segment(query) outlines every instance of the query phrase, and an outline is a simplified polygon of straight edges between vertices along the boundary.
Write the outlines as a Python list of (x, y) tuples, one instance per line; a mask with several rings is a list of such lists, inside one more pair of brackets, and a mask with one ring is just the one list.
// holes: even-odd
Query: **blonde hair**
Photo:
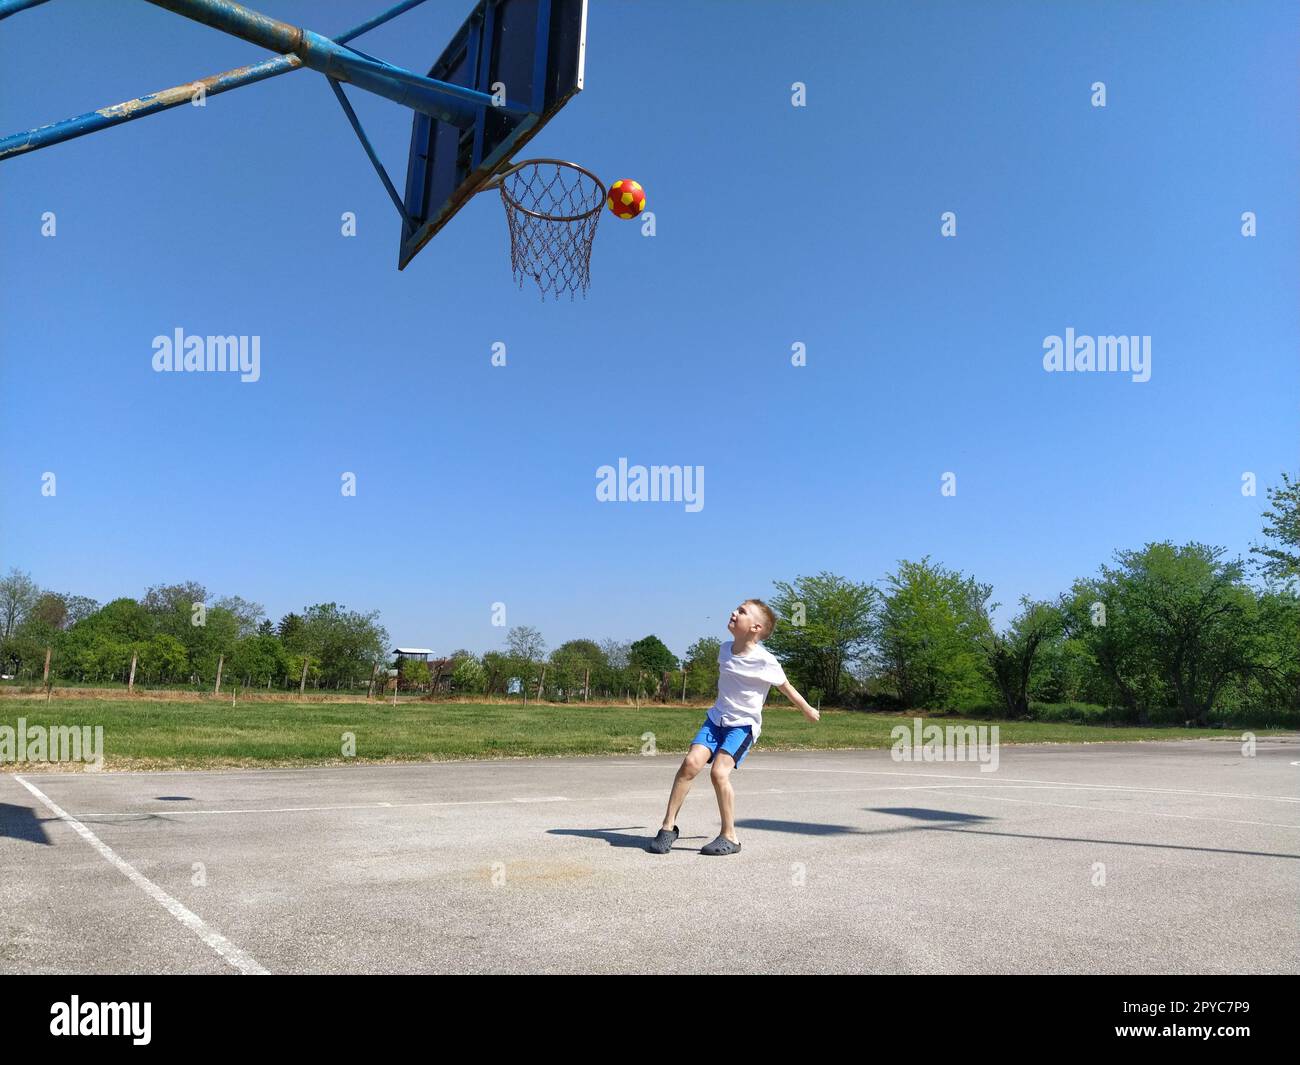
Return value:
[(748, 599), (746, 604), (755, 606), (761, 613), (764, 619), (764, 629), (761, 638), (765, 638), (773, 632), (777, 619), (773, 610), (762, 599)]

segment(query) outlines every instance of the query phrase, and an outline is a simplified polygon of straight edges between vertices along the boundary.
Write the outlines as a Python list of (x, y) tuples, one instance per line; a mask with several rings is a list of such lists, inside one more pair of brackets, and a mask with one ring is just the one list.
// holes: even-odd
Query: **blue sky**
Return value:
[[(502, 645), (491, 604), (548, 639), (660, 636), (679, 654), (697, 635), (723, 635), (728, 608), (780, 580), (823, 570), (878, 581), (901, 558), (933, 557), (993, 584), (999, 602), (1054, 595), (1122, 549), (1165, 538), (1216, 543), (1243, 554), (1258, 534), (1265, 487), (1300, 457), (1300, 323), (1294, 6), (1281, 3), (626, 4), (595, 0), (589, 18), (586, 87), (527, 149), (645, 185), (657, 232), (605, 215), (596, 238), (589, 299), (546, 303), (512, 283), (500, 201), (478, 197), (399, 275), (398, 218), (322, 77), (305, 70), (0, 164), (0, 566), (29, 570), (41, 585), (106, 600), (186, 578), (264, 603), (272, 617), (323, 599), (379, 611), (395, 643), (484, 650)], [(144, 4), (58, 0), (0, 23), (0, 133), (14, 132), (264, 58), (256, 47)], [(152, 372), (152, 338), (174, 331), (261, 336), (261, 380)], [(1152, 378), (1043, 371), (1042, 340), (1065, 332), (1151, 336)], [(596, 502), (596, 469), (619, 460), (705, 467), (705, 505)], [(355, 43), (422, 73), (470, 10), (470, 0), (433, 0)], [(385, 0), (263, 1), (258, 10), (330, 35), (376, 14)], [(400, 106), (352, 90), (353, 103), (400, 187), (411, 120)], [(341, 212), (357, 212), (358, 236), (340, 236)], [(957, 237), (940, 237), (942, 212), (957, 212)], [(1258, 236), (1241, 236), (1241, 212), (1257, 213)], [(44, 211), (57, 213), (58, 237), (40, 236)], [(340, 495), (341, 473), (357, 474), (356, 498)], [(1090, 106), (1093, 82), (1106, 83), (1107, 107)], [(1240, 492), (1245, 471), (1260, 478), (1256, 499)], [(791, 106), (793, 82), (807, 84), (807, 107)], [(506, 344), (507, 367), (490, 366), (493, 343)], [(807, 366), (790, 365), (793, 343), (807, 344)], [(57, 474), (57, 496), (41, 496), (44, 472)], [(956, 497), (939, 492), (947, 471), (957, 474)]]

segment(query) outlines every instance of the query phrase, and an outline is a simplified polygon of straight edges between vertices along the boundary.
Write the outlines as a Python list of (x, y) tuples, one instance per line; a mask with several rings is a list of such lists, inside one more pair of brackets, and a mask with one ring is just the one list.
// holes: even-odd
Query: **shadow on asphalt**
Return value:
[(882, 829), (864, 829), (851, 826), (753, 819), (736, 821), (737, 828), (783, 832), (815, 836), (827, 836), (843, 834), (868, 836), (917, 832), (942, 832), (1055, 842), (1086, 843), (1092, 844), (1287, 859), (1300, 859), (1300, 855), (1293, 854), (1183, 845), (1164, 843), (1078, 837), (1063, 837), (1011, 832), (1001, 832), (962, 826), (966, 824), (998, 820), (991, 817), (920, 808), (864, 808), (864, 812), (893, 814), (933, 824), (918, 824)]
[[(629, 826), (625, 829), (596, 829), (588, 830), (566, 829), (556, 829), (548, 830), (549, 835), (571, 836), (606, 840), (613, 847), (629, 847), (645, 850), (654, 837), (649, 829), (638, 826)], [(682, 835), (678, 839), (678, 843), (690, 839), (701, 839), (707, 841), (713, 837), (699, 836), (694, 837)], [(626, 834), (631, 829), (637, 829), (641, 834), (635, 835)]]
[(995, 819), (987, 816), (924, 808), (865, 808), (870, 812), (908, 817), (917, 820), (941, 822), (980, 822), (989, 821)]
[(52, 845), (50, 840), (43, 827), (43, 820), (37, 816), (33, 808), (4, 803), (0, 803), (0, 837), (16, 839), (46, 845)]
[(864, 830), (852, 826), (763, 819), (740, 819), (736, 821), (736, 829), (751, 829), (814, 836), (826, 836), (844, 834), (866, 834)]

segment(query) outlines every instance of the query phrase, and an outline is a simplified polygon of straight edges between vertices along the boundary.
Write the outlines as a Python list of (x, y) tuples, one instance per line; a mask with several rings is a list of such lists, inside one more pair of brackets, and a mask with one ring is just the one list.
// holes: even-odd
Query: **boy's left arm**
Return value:
[(810, 705), (788, 680), (783, 684), (777, 687), (804, 715), (810, 721), (817, 722), (820, 716), (819, 711)]

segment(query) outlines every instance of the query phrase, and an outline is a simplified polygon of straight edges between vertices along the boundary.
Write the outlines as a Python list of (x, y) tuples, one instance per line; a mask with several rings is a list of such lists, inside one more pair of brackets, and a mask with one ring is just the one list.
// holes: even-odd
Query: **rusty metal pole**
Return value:
[(147, 0), (157, 6), (284, 55), (295, 55), (306, 67), (454, 125), (470, 128), (476, 118), (476, 107), (495, 106), (491, 94), (430, 78), (368, 57), (312, 31), (266, 16), (231, 0)]
[[(275, 58), (208, 76), (186, 83), (0, 139), (0, 160), (29, 152), (189, 103), (200, 86), (206, 96), (213, 96), (302, 68), (303, 61), (296, 55), (280, 55)], [(335, 38), (333, 43), (341, 45), (417, 6), (425, 0), (404, 1)], [(19, 10), (0, 0), (0, 19)]]

